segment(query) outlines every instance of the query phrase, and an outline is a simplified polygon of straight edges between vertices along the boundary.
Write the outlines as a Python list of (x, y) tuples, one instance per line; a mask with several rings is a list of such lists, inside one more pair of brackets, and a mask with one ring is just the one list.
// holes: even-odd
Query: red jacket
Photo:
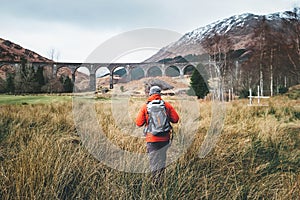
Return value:
[[(137, 116), (136, 121), (136, 125), (140, 127), (144, 125), (148, 126), (148, 119), (147, 108), (147, 104), (144, 104), (140, 110)], [(170, 122), (175, 123), (177, 123), (179, 119), (179, 117), (176, 111), (170, 103), (166, 102), (165, 101), (165, 105), (167, 113), (169, 117)], [(170, 133), (166, 135), (162, 136), (155, 136), (150, 133), (147, 133), (146, 136), (146, 142), (159, 142), (168, 141), (170, 138)], [(149, 102), (153, 100), (161, 100), (161, 96), (158, 94), (153, 94), (155, 95), (151, 95), (148, 99), (148, 103)]]

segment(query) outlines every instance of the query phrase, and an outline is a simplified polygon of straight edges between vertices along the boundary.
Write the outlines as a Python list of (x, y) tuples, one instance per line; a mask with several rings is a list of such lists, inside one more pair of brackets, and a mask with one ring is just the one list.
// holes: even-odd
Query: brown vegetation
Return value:
[[(211, 124), (212, 106), (211, 102), (201, 102), (200, 107), (200, 118), (195, 123), (201, 122), (193, 143), (185, 154), (176, 162), (168, 166), (164, 184), (162, 188), (153, 188), (149, 179), (149, 174), (139, 174), (120, 172), (108, 167), (90, 155), (82, 144), (75, 128), (72, 112), (72, 102), (63, 103), (36, 105), (5, 105), (0, 107), (0, 199), (298, 199), (300, 195), (300, 153), (299, 122), (300, 118), (299, 101), (295, 100), (289, 100), (285, 97), (270, 98), (268, 107), (247, 106), (247, 100), (240, 100), (226, 103), (226, 116), (222, 133), (215, 147), (205, 158), (199, 158), (199, 148)], [(144, 152), (144, 140), (133, 137), (123, 137), (113, 118), (110, 105), (112, 100), (93, 100), (104, 131), (110, 139), (123, 148), (132, 151)], [(136, 98), (131, 98), (128, 103), (130, 115), (134, 119), (136, 111), (145, 100)], [(181, 121), (176, 128), (175, 142), (186, 133), (180, 130), (188, 128), (185, 121)], [(188, 115), (177, 102), (176, 97), (170, 99), (182, 115)], [(135, 129), (133, 124), (128, 124), (128, 130), (141, 131)]]

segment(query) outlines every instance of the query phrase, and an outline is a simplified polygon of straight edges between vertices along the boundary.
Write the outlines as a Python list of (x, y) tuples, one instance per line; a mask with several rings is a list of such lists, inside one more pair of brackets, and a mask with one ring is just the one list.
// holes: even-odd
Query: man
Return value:
[(149, 155), (150, 164), (150, 168), (153, 175), (153, 180), (154, 184), (158, 184), (158, 185), (162, 184), (162, 176), (164, 172), (166, 161), (166, 155), (167, 149), (170, 143), (170, 135), (172, 130), (170, 129), (164, 132), (156, 133), (149, 127), (149, 105), (150, 103), (155, 101), (164, 103), (164, 107), (167, 115), (168, 122), (177, 123), (179, 119), (179, 117), (176, 111), (170, 103), (162, 101), (161, 94), (161, 88), (158, 86), (152, 86), (149, 91), (149, 96), (146, 104), (143, 105), (138, 114), (136, 120), (136, 125), (140, 127), (145, 126), (144, 133), (146, 137), (147, 147), (147, 151)]

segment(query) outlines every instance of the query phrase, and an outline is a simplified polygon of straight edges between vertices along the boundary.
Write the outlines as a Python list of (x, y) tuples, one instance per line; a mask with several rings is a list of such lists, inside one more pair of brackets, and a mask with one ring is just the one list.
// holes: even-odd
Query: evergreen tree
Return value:
[(67, 76), (64, 82), (64, 88), (65, 92), (73, 92), (73, 85), (72, 80), (68, 77), (70, 76)]
[(204, 98), (209, 92), (209, 90), (206, 83), (204, 79), (205, 75), (201, 69), (203, 69), (205, 68), (201, 65), (200, 65), (196, 67), (198, 68), (196, 69), (195, 69), (191, 77), (190, 88), (188, 92), (189, 95), (193, 95), (197, 96), (198, 100), (200, 98)]
[(5, 93), (6, 91), (6, 81), (0, 77), (0, 93)]
[(72, 92), (73, 90), (73, 85), (74, 85), (72, 81), (69, 76), (64, 76), (63, 74), (60, 78), (60, 82), (63, 84), (64, 92)]
[(15, 74), (9, 73), (8, 72), (6, 79), (6, 92), (10, 93), (14, 93), (15, 91), (14, 75)]
[(38, 84), (38, 89), (37, 87), (38, 92), (40, 92), (42, 87), (45, 85), (45, 79), (43, 73), (43, 68), (41, 67), (39, 67), (36, 72), (35, 74), (35, 78), (34, 78), (35, 80)]
[(38, 92), (36, 91), (37, 85), (37, 83), (35, 79), (35, 74), (34, 69), (31, 63), (28, 63), (26, 59), (22, 58), (21, 61), (20, 69), (16, 71), (15, 82), (15, 91), (18, 93), (27, 93)]

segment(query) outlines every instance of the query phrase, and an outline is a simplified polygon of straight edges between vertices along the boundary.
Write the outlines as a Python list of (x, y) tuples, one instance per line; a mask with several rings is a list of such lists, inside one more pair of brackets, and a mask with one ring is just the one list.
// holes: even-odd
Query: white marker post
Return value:
[(258, 85), (258, 95), (257, 96), (258, 100), (258, 104), (260, 104), (260, 87)]
[(252, 91), (250, 87), (249, 92), (249, 102), (251, 106), (252, 104)]
[(257, 89), (257, 96), (252, 96), (252, 91), (250, 87), (249, 92), (249, 97), (248, 95), (249, 99), (249, 104), (250, 106), (253, 105), (253, 99), (257, 98), (257, 102), (258, 106), (264, 106), (264, 105), (260, 103), (260, 99), (268, 99), (271, 97), (267, 96), (263, 96), (261, 91), (260, 90), (260, 86), (258, 86)]

